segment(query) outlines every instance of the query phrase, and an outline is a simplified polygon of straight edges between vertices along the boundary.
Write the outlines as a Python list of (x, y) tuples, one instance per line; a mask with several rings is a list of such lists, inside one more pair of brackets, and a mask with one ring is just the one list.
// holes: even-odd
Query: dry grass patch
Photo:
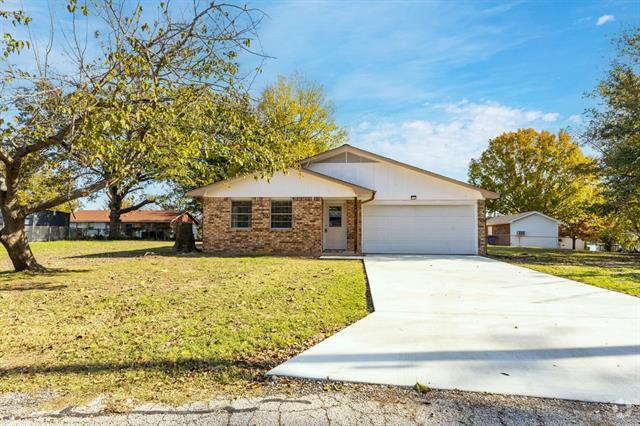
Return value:
[[(58, 269), (46, 274), (17, 274), (5, 272), (0, 273), (0, 392), (34, 392), (45, 389), (57, 392), (66, 400), (78, 402), (106, 393), (116, 400), (133, 397), (137, 401), (157, 401), (176, 403), (209, 397), (213, 394), (259, 387), (263, 373), (271, 367), (367, 314), (365, 277), (361, 262), (280, 257), (221, 258), (204, 255), (174, 256), (166, 243), (124, 241), (112, 242), (78, 242), (33, 243), (37, 258), (42, 264)], [(9, 270), (6, 255), (0, 265)]]

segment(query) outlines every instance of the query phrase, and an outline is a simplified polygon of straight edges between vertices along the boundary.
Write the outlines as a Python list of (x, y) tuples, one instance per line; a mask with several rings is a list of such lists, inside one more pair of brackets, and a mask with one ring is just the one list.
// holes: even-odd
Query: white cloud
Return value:
[(606, 14), (608, 15), (603, 15), (598, 18), (596, 22), (596, 25), (599, 26), (606, 24), (606, 23), (614, 21), (615, 19), (614, 15), (612, 15)]
[(559, 113), (516, 108), (493, 102), (476, 103), (465, 100), (454, 104), (444, 104), (437, 107), (443, 114), (442, 120), (383, 121), (375, 123), (363, 122), (351, 129), (351, 143), (362, 148), (439, 173), (465, 181), (469, 160), (478, 156), (486, 148), (488, 140), (503, 132), (530, 127), (555, 129), (554, 123), (559, 117)]
[(579, 115), (572, 115), (568, 117), (568, 121), (572, 123), (577, 125), (582, 124), (582, 117)]

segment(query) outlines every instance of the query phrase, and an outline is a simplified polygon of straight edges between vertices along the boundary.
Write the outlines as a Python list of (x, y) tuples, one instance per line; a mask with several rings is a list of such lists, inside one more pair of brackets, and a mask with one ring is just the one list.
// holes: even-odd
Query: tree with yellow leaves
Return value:
[(500, 193), (500, 198), (488, 201), (488, 210), (502, 214), (513, 214), (528, 211), (538, 211), (563, 221), (573, 238), (582, 238), (592, 231), (592, 224), (597, 217), (592, 208), (601, 196), (600, 182), (595, 172), (595, 160), (584, 155), (568, 133), (561, 131), (557, 135), (546, 131), (538, 131), (530, 128), (501, 134), (489, 141), (489, 146), (478, 159), (473, 159), (469, 167), (469, 181), (473, 184)]

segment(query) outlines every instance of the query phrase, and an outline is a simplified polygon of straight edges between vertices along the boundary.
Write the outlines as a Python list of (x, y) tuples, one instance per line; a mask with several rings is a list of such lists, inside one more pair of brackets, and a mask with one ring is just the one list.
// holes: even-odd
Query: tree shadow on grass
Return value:
[(615, 276), (617, 278), (621, 278), (637, 282), (640, 286), (640, 272), (638, 273), (630, 272), (632, 273), (616, 273)]
[(167, 374), (176, 374), (210, 372), (219, 372), (224, 369), (233, 368), (255, 372), (265, 372), (278, 364), (282, 360), (236, 360), (220, 358), (204, 359), (163, 360), (139, 361), (123, 362), (119, 363), (115, 362), (51, 365), (20, 366), (5, 368), (0, 368), (0, 379), (20, 375), (61, 374), (91, 374), (138, 371), (161, 372)]
[[(55, 277), (69, 277), (74, 274), (90, 272), (90, 269), (74, 269), (52, 268), (44, 272), (38, 272), (36, 273), (24, 271), (20, 272), (10, 271), (0, 271), (0, 291), (25, 290), (50, 290), (61, 289), (62, 287), (53, 288), (53, 286), (46, 287), (49, 282), (42, 283), (26, 282), (27, 281), (35, 278), (46, 277), (54, 278)], [(6, 283), (12, 283), (17, 288), (6, 290), (7, 286), (3, 285)], [(32, 285), (32, 289), (28, 287)]]
[[(303, 353), (297, 356), (298, 362), (305, 362), (311, 366), (320, 363), (328, 363), (361, 362), (366, 368), (399, 368), (397, 364), (392, 365), (386, 364), (391, 361), (399, 361), (409, 367), (418, 361), (491, 361), (501, 363), (567, 359), (594, 358), (606, 356), (624, 357), (640, 355), (640, 346), (633, 344), (626, 345), (581, 347), (551, 348), (503, 349), (406, 352), (399, 353), (393, 352), (339, 353), (322, 354), (314, 353)], [(272, 357), (264, 359), (236, 359), (222, 358), (200, 359), (190, 358), (179, 360), (153, 360), (147, 361), (82, 363), (55, 365), (18, 366), (0, 369), (0, 378), (19, 375), (109, 373), (131, 371), (155, 371), (170, 374), (181, 374), (187, 372), (217, 372), (224, 368), (235, 368), (257, 372), (265, 372), (278, 364), (281, 360)]]
[[(133, 258), (159, 256), (164, 257), (187, 258), (250, 258), (273, 257), (285, 257), (288, 255), (282, 254), (254, 254), (232, 253), (213, 253), (200, 251), (188, 253), (180, 253), (173, 251), (173, 247), (159, 247), (161, 248), (143, 249), (139, 249), (94, 253), (72, 256), (69, 258), (78, 259), (120, 258)], [(291, 255), (301, 258), (306, 257), (292, 253)]]
[(612, 271), (598, 272), (600, 271), (581, 271), (583, 270), (572, 271), (566, 275), (576, 278), (590, 278), (617, 279), (623, 279), (637, 282), (640, 286), (640, 272), (620, 272), (620, 270), (625, 270), (625, 268), (612, 268), (611, 267)]
[(110, 251), (77, 255), (69, 256), (69, 258), (76, 259), (112, 258), (132, 258), (150, 256), (186, 256), (196, 255), (199, 253), (187, 254), (179, 254), (173, 251), (172, 247), (160, 247), (158, 248), (148, 248), (127, 250), (115, 251)]
[(61, 284), (53, 284), (50, 282), (38, 283), (29, 282), (25, 283), (20, 283), (0, 284), (0, 292), (18, 292), (34, 290), (52, 291), (61, 290), (67, 288), (67, 285)]

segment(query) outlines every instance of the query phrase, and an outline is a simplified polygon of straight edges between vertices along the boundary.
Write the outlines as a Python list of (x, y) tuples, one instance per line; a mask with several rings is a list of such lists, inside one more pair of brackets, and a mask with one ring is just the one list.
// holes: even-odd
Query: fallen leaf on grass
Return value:
[(430, 387), (419, 382), (416, 382), (415, 386), (415, 390), (420, 393), (427, 393), (431, 391), (431, 389)]

